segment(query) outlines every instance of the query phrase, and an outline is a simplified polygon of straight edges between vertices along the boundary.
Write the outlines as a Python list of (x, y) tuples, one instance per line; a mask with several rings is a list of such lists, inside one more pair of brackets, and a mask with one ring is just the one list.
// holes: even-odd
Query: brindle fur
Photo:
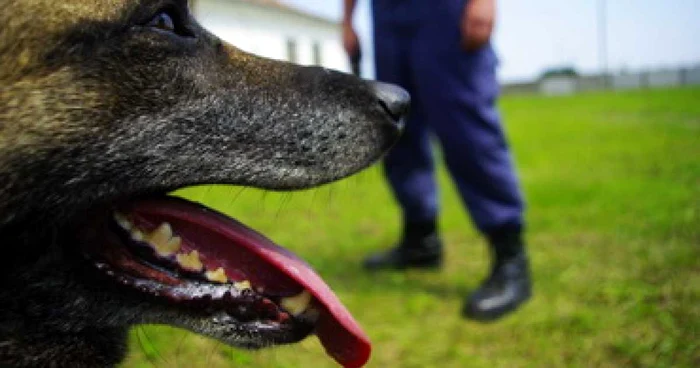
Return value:
[[(75, 230), (88, 209), (136, 196), (202, 183), (228, 183), (272, 189), (295, 189), (321, 184), (352, 174), (375, 160), (394, 139), (394, 133), (369, 84), (349, 76), (319, 68), (306, 68), (256, 57), (226, 44), (200, 27), (188, 14), (185, 22), (195, 37), (186, 39), (141, 26), (167, 5), (186, 13), (184, 0), (3, 0), (0, 12), (0, 202), (0, 366), (53, 366), (90, 367), (115, 365), (124, 357), (127, 329), (137, 323), (166, 323), (217, 337), (219, 332), (205, 320), (196, 318), (178, 308), (141, 295), (120, 290), (90, 273), (77, 249)], [(258, 347), (269, 344), (256, 336), (237, 336), (233, 342), (241, 346)]]

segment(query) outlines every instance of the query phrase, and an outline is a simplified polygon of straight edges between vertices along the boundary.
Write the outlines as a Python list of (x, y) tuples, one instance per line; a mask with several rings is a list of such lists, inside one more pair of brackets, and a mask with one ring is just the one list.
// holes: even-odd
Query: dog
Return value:
[(166, 195), (175, 189), (202, 184), (232, 184), (274, 190), (292, 190), (312, 187), (347, 177), (375, 162), (397, 140), (410, 97), (398, 87), (367, 81), (319, 67), (304, 67), (257, 57), (230, 46), (203, 29), (191, 16), (186, 0), (5, 0), (0, 15), (0, 246), (2, 256), (0, 299), (0, 366), (29, 367), (113, 367), (125, 357), (128, 328), (138, 324), (166, 324), (185, 328), (234, 346), (253, 349), (296, 342), (316, 332), (327, 352), (343, 366), (362, 366), (371, 351), (368, 338), (320, 278), (303, 261), (237, 221), (194, 203)]

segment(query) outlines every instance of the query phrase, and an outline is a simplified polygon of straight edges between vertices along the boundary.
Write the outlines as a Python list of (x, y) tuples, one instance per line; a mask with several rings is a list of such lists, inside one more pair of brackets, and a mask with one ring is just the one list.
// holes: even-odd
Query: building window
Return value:
[(296, 41), (293, 39), (289, 38), (288, 40), (287, 38), (287, 60), (294, 63), (298, 62), (298, 58), (297, 45)]
[(312, 48), (312, 50), (313, 56), (312, 54), (313, 62), (314, 64), (319, 66), (323, 64), (322, 57), (322, 49), (321, 45), (318, 41), (314, 41)]

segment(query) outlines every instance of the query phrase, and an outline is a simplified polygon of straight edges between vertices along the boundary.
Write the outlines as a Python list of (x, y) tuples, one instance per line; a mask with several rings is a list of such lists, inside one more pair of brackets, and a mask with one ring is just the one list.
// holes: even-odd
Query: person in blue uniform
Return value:
[[(406, 123), (404, 135), (383, 161), (384, 171), (403, 213), (403, 235), (395, 247), (368, 257), (363, 265), (370, 270), (439, 267), (443, 262), (443, 247), (437, 225), (439, 207), (435, 175), (435, 158), (432, 150), (431, 135), (435, 136), (442, 149), (442, 156), (474, 223), (487, 240), (492, 254), (492, 270), (479, 288), (466, 298), (462, 313), (466, 317), (482, 321), (494, 320), (512, 311), (531, 297), (531, 285), (528, 262), (523, 236), (524, 224), (523, 218), (524, 204), (497, 109), (495, 105), (499, 92), (495, 71), (498, 61), (490, 42), (496, 10), (495, 0), (373, 0), (372, 4), (376, 74), (378, 80), (400, 85), (412, 95), (411, 115)], [(357, 0), (344, 0), (343, 41), (345, 49), (352, 60), (361, 53), (358, 38), (353, 26), (353, 11)]]

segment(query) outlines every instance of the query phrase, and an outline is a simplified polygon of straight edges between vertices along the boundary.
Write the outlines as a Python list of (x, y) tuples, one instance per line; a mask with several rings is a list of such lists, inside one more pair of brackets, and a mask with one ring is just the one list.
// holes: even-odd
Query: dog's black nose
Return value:
[(403, 126), (403, 120), (409, 111), (410, 103), (410, 94), (402, 88), (395, 85), (375, 81), (371, 83), (372, 89), (379, 103), (387, 114), (388, 114), (397, 125), (400, 130)]

